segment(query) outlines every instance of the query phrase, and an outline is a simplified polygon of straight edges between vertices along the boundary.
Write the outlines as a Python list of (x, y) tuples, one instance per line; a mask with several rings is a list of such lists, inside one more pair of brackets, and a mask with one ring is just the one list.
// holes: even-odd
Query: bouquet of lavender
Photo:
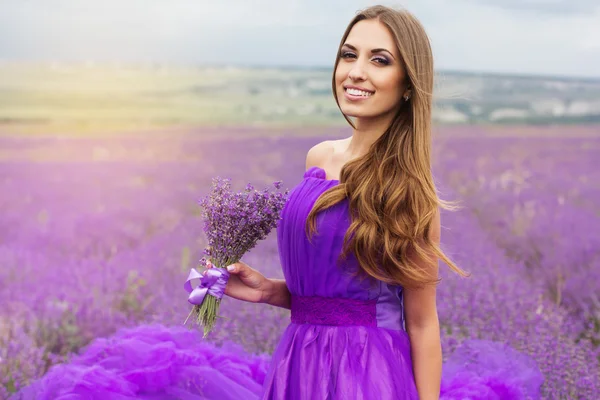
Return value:
[[(204, 253), (215, 267), (207, 270), (206, 275), (202, 275), (193, 267), (183, 287), (190, 293), (188, 300), (194, 306), (184, 324), (193, 313), (198, 323), (204, 326), (204, 338), (214, 327), (221, 299), (223, 297), (229, 274), (225, 267), (239, 261), (243, 255), (255, 246), (259, 240), (263, 240), (278, 223), (282, 209), (286, 202), (289, 190), (282, 192), (269, 192), (268, 188), (261, 191), (254, 190), (252, 185), (248, 184), (243, 192), (231, 192), (230, 179), (213, 178), (212, 192), (198, 202), (202, 208), (201, 216), (204, 220), (204, 231), (207, 237), (208, 245)], [(190, 281), (199, 278), (201, 283), (193, 290)], [(281, 187), (281, 181), (272, 183), (278, 191)], [(204, 265), (205, 258), (199, 261)]]

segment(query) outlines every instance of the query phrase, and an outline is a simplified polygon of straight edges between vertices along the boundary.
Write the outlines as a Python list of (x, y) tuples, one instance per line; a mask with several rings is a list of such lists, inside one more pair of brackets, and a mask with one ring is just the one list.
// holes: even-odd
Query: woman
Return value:
[(353, 128), (352, 136), (345, 140), (321, 142), (307, 153), (305, 178), (290, 194), (278, 228), (279, 249), (285, 280), (268, 279), (243, 262), (232, 264), (225, 294), (240, 300), (265, 303), (291, 309), (291, 321), (275, 351), (264, 386), (263, 399), (439, 399), (442, 359), (439, 324), (436, 308), (437, 259), (442, 259), (456, 272), (465, 275), (439, 248), (440, 232), (439, 207), (449, 207), (437, 197), (430, 166), (430, 139), (433, 80), (433, 62), (429, 41), (421, 24), (407, 11), (375, 6), (359, 12), (345, 30), (335, 63), (332, 89), (339, 108)]

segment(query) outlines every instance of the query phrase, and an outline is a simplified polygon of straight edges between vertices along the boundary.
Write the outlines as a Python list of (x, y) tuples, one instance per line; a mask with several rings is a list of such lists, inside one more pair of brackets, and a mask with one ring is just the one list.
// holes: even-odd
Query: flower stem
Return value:
[(207, 336), (214, 328), (219, 307), (220, 303), (219, 299), (211, 295), (207, 295), (200, 306), (194, 306), (194, 310), (196, 310), (197, 322), (204, 326), (204, 333), (203, 338), (206, 338)]

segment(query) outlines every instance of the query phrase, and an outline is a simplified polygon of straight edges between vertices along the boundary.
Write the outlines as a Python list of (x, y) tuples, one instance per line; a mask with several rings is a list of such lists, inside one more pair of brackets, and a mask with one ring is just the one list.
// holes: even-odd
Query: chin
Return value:
[(358, 110), (354, 107), (340, 107), (341, 110), (343, 114), (349, 117), (358, 118), (372, 118), (377, 116), (381, 114), (370, 112), (367, 110)]

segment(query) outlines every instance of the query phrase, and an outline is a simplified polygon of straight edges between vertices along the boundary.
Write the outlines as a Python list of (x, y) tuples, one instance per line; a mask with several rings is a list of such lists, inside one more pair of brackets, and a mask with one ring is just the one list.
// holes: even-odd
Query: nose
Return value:
[(365, 71), (360, 62), (354, 62), (348, 74), (348, 76), (351, 80), (356, 81), (361, 81), (366, 79), (366, 76)]

